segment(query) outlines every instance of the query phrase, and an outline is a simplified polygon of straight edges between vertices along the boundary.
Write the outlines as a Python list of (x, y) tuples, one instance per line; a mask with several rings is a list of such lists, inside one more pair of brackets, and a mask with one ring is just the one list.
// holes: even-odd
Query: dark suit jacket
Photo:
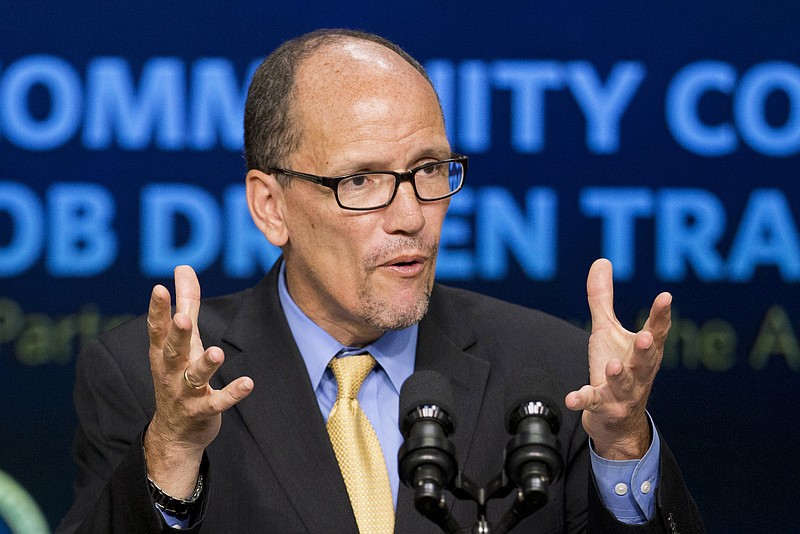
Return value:
[[(192, 531), (206, 533), (356, 533), (357, 529), (347, 495), (305, 367), (279, 305), (276, 267), (255, 287), (236, 294), (205, 300), (198, 321), (205, 346), (220, 345), (227, 359), (211, 383), (217, 388), (242, 375), (251, 376), (256, 386), (249, 397), (224, 414), (221, 432), (207, 450), (208, 477), (201, 524)], [(461, 470), (476, 483), (485, 484), (502, 469), (504, 448), (509, 438), (503, 426), (504, 391), (509, 375), (532, 366), (555, 378), (547, 383), (531, 384), (531, 390), (557, 401), (587, 381), (587, 333), (545, 314), (466, 291), (436, 285), (428, 313), (420, 326), (415, 369), (433, 369), (450, 378), (454, 386), (456, 430), (452, 436)], [(141, 436), (155, 409), (145, 319), (140, 318), (101, 336), (83, 351), (78, 362), (75, 395), (79, 424), (73, 451), (79, 468), (75, 503), (57, 532), (118, 533), (168, 532), (154, 508), (147, 488)], [(551, 486), (550, 503), (517, 527), (516, 532), (563, 532), (590, 531), (702, 532), (702, 522), (668, 447), (663, 443), (657, 515), (644, 527), (630, 527), (617, 523), (601, 504), (591, 481), (587, 440), (578, 413), (562, 410), (563, 423), (558, 437), (566, 464), (564, 475)], [(410, 489), (400, 488), (396, 518), (396, 533), (440, 533), (436, 526), (414, 511)], [(476, 507), (470, 502), (454, 501), (451, 512), (463, 527), (470, 527), (476, 519)], [(509, 500), (489, 503), (489, 520), (496, 522), (509, 506)]]

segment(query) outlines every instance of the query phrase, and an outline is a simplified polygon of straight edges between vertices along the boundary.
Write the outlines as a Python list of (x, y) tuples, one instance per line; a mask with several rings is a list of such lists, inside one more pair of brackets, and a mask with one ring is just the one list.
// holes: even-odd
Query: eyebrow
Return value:
[[(354, 160), (353, 163), (342, 168), (349, 170), (330, 175), (333, 176), (345, 176), (358, 173), (367, 172), (393, 171), (397, 170), (379, 160), (364, 160), (362, 161)], [(450, 158), (452, 153), (451, 149), (427, 149), (421, 151), (412, 158), (412, 163), (406, 168), (412, 168), (420, 165), (419, 160), (428, 158), (436, 160), (442, 160)]]

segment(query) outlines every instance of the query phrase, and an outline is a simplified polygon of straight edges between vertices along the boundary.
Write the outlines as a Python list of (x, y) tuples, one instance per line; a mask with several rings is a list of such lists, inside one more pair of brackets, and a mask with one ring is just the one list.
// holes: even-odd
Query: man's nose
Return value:
[(392, 202), (387, 208), (385, 223), (387, 233), (403, 232), (404, 233), (415, 233), (422, 229), (425, 223), (425, 219), (422, 213), (421, 201), (416, 196), (413, 186), (410, 182), (404, 182), (399, 185), (396, 195)]

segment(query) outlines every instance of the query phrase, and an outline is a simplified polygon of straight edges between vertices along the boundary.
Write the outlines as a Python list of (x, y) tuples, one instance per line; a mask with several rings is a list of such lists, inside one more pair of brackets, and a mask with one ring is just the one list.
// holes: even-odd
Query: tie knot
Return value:
[(367, 375), (371, 372), (376, 362), (372, 355), (366, 353), (364, 354), (333, 358), (329, 364), (337, 381), (338, 387), (337, 399), (342, 398), (355, 399), (362, 384)]

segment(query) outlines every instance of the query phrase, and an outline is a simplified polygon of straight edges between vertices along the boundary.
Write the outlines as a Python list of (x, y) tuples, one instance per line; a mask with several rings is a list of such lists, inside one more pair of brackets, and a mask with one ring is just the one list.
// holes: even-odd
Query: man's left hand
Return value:
[(626, 330), (617, 319), (613, 307), (613, 284), (611, 263), (604, 258), (593, 262), (587, 278), (587, 292), (592, 321), (592, 328), (589, 347), (590, 384), (568, 394), (564, 401), (570, 410), (583, 410), (582, 421), (584, 428), (593, 441), (594, 449), (601, 457), (612, 460), (638, 459), (644, 455), (651, 443), (651, 431), (645, 410), (654, 379), (661, 362), (665, 343), (671, 323), (671, 294), (660, 293), (654, 301), (644, 327), (637, 334)]

